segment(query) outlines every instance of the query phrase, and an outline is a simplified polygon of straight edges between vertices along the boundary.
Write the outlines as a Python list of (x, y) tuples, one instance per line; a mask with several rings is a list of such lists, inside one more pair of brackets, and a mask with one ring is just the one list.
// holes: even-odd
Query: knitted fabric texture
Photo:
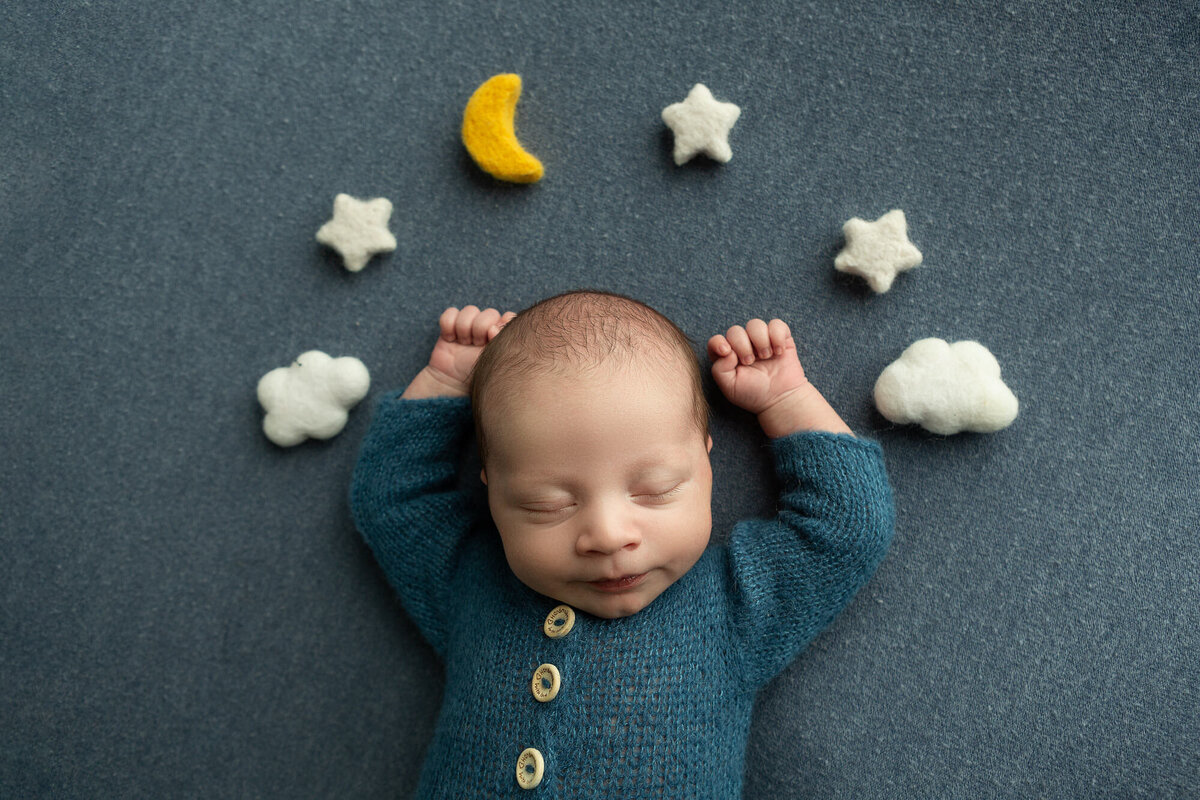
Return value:
[[(444, 700), (420, 779), (420, 798), (507, 797), (578, 798), (649, 797), (730, 799), (741, 795), (746, 744), (755, 694), (778, 673), (843, 609), (880, 563), (892, 537), (894, 510), (879, 445), (845, 435), (802, 433), (772, 441), (775, 466), (783, 486), (777, 518), (738, 522), (725, 545), (710, 545), (696, 566), (641, 612), (621, 619), (601, 619), (580, 611), (569, 634), (551, 639), (542, 630), (547, 616), (559, 603), (524, 586), (509, 570), (482, 491), (458, 488), (458, 471), (472, 429), (469, 402), (463, 399), (402, 400), (395, 394), (383, 397), (362, 447), (350, 494), (354, 519), (410, 615), (446, 666)], [(535, 748), (544, 756), (544, 777), (530, 795), (517, 785), (517, 760), (526, 748)], [(530, 682), (541, 664), (554, 664), (561, 676), (561, 691), (548, 703), (536, 700)]]

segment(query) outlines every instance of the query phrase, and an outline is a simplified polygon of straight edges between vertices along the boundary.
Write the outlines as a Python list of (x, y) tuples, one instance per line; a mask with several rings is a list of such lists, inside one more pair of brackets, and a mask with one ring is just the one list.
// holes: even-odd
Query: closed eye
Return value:
[(571, 505), (548, 507), (528, 506), (522, 506), (523, 510), (532, 514), (547, 516), (557, 514), (571, 508)]
[(682, 483), (667, 491), (659, 493), (639, 495), (643, 498), (653, 503), (662, 503), (667, 502), (682, 491)]

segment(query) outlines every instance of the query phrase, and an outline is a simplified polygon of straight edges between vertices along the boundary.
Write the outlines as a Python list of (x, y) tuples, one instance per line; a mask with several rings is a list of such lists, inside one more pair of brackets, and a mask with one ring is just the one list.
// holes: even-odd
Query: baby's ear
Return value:
[[(487, 483), (486, 468), (481, 469), (480, 476), (481, 480), (485, 486)], [(711, 438), (710, 440), (710, 448), (711, 446)]]
[(713, 440), (710, 434), (707, 438), (707, 451), (711, 453), (713, 445)]

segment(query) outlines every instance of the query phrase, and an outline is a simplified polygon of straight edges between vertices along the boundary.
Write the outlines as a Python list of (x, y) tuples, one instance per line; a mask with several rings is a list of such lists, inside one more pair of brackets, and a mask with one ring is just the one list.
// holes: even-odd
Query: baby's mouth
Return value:
[(619, 592), (628, 590), (633, 588), (640, 584), (645, 578), (648, 573), (621, 577), (616, 579), (596, 581), (589, 582), (590, 585), (601, 591), (608, 592)]

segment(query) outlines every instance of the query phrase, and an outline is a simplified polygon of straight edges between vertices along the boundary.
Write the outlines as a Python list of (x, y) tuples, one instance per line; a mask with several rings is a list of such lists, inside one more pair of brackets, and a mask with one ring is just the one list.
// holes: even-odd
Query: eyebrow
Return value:
[[(687, 464), (671, 465), (658, 460), (642, 460), (630, 466), (629, 480), (635, 481), (660, 479), (665, 480), (681, 479), (691, 472)], [(509, 484), (517, 484), (513, 488), (519, 491), (526, 491), (544, 488), (548, 484), (557, 485), (564, 482), (556, 475), (549, 473), (524, 473), (512, 472), (508, 480)]]

